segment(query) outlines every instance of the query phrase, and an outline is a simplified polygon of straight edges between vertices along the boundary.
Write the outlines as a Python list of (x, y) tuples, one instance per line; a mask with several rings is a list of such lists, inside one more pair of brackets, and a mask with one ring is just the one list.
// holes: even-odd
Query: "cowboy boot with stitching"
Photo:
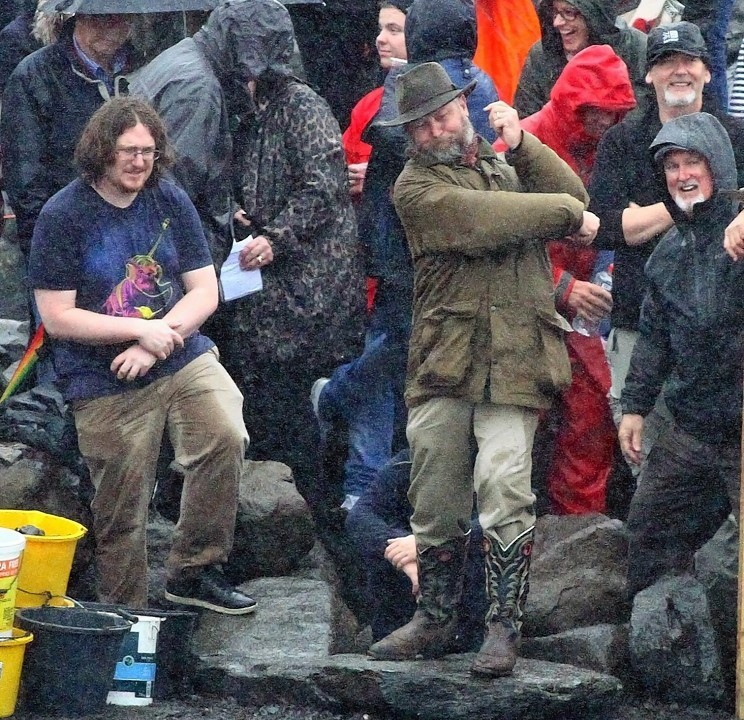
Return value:
[(470, 668), (473, 673), (497, 677), (511, 674), (515, 665), (520, 644), (523, 612), (529, 588), (529, 569), (534, 537), (534, 526), (520, 534), (506, 549), (496, 534), (484, 532), (483, 538), (485, 557), (487, 591), (491, 604), (486, 616), (486, 637)]
[(411, 621), (371, 646), (366, 653), (375, 660), (408, 660), (440, 657), (451, 651), (456, 632), (457, 620), (456, 608), (461, 596), (465, 561), (469, 539), (469, 534), (461, 538), (451, 540), (440, 546), (430, 548), (419, 554), (417, 559), (418, 565), (420, 594), (417, 608)]

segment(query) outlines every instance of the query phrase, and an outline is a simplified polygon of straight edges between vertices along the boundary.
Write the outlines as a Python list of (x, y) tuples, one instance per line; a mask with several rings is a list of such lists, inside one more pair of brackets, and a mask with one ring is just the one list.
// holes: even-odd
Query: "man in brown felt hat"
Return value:
[[(539, 411), (549, 407), (555, 394), (570, 382), (570, 369), (562, 334), (568, 325), (555, 310), (551, 274), (544, 242), (561, 237), (584, 246), (593, 242), (599, 219), (584, 210), (588, 199), (580, 178), (551, 150), (520, 128), (517, 113), (503, 101), (488, 105), (489, 122), (509, 148), (506, 160), (473, 132), (465, 99), (475, 82), (458, 91), (438, 63), (423, 63), (400, 75), (395, 88), (399, 114), (389, 125), (404, 125), (410, 140), (410, 158), (396, 183), (393, 200), (404, 226), (414, 261), (415, 285), (406, 395), (409, 412), (407, 431), (413, 459), (409, 497), (414, 510), (411, 522), (417, 545), (420, 595), (414, 619), (368, 649), (374, 659), (399, 660), (441, 656), (450, 651), (456, 624), (455, 609), (460, 598), (474, 490), (485, 541), (487, 591), (489, 595), (485, 641), (473, 664), (473, 672), (494, 676), (510, 674), (516, 661), (534, 531), (534, 498), (530, 484), (532, 444)], [(479, 450), (473, 467), (469, 441), (474, 435)]]

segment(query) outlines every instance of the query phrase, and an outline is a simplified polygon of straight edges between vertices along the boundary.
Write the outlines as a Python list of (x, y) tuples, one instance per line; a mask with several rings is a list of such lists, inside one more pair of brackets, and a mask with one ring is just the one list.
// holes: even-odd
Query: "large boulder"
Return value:
[(665, 578), (637, 594), (634, 600), (630, 624), (630, 654), (632, 664), (642, 684), (650, 694), (663, 700), (688, 705), (720, 706), (726, 697), (720, 662), (704, 588), (692, 575)]
[(635, 679), (629, 672), (629, 629), (627, 625), (614, 625), (605, 624), (574, 629), (553, 635), (533, 638), (525, 638), (522, 643), (521, 655), (526, 658), (569, 664), (607, 674), (616, 676), (622, 680), (624, 687), (635, 684)]
[(596, 514), (581, 516), (542, 516), (537, 522), (528, 601), (526, 607), (523, 631), (528, 636), (550, 635), (579, 627), (602, 624), (621, 624), (627, 621), (629, 613), (625, 587), (627, 543), (622, 522)]
[[(0, 367), (10, 369), (14, 369), (17, 362), (23, 355), (29, 339), (29, 322), (10, 319), (0, 319)], [(3, 384), (7, 384), (8, 376)]]
[[(288, 574), (298, 568), (315, 543), (315, 528), (309, 507), (294, 485), (290, 468), (282, 463), (271, 461), (260, 462), (247, 460), (239, 486), (239, 501), (233, 549), (224, 569), (231, 582), (238, 584), (252, 578)], [(163, 517), (175, 523), (178, 518), (184, 470), (175, 462), (171, 462), (159, 480), (153, 505)]]
[(281, 463), (270, 461), (260, 462), (248, 461), (240, 484), (239, 503), (234, 545), (226, 570), (233, 582), (241, 582), (254, 577), (289, 574), (298, 567), (313, 547), (315, 540), (314, 524), (309, 507), (297, 490), (293, 482), (290, 468)]
[(733, 694), (735, 690), (737, 643), (737, 605), (731, 599), (737, 597), (738, 591), (739, 541), (738, 525), (734, 516), (730, 514), (715, 534), (695, 555), (694, 574), (705, 589), (711, 619), (716, 636), (724, 676), (729, 694)]

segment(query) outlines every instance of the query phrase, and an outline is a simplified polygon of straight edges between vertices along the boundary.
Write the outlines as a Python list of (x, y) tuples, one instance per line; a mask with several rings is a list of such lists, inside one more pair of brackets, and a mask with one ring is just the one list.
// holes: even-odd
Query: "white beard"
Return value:
[(676, 195), (674, 197), (675, 204), (685, 213), (691, 213), (694, 205), (705, 202), (705, 197), (700, 193), (689, 200)]
[(692, 105), (695, 101), (697, 96), (694, 90), (692, 90), (688, 93), (684, 95), (678, 95), (674, 94), (669, 90), (664, 90), (664, 101), (667, 107), (686, 107)]

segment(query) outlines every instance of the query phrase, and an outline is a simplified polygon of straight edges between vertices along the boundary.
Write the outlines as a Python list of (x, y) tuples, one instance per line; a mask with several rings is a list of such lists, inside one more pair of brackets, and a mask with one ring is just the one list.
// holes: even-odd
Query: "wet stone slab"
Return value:
[(294, 662), (289, 657), (282, 663), (251, 662), (246, 660), (231, 662), (226, 658), (205, 658), (200, 666), (197, 685), (204, 691), (234, 697), (240, 702), (252, 704), (287, 702), (336, 710), (387, 713), (396, 718), (419, 718), (423, 720), (536, 720), (552, 718), (605, 718), (620, 701), (622, 688), (619, 680), (611, 676), (580, 669), (569, 665), (531, 660), (520, 660), (512, 677), (495, 679), (474, 678), (468, 671), (473, 655), (453, 655), (437, 661), (397, 662), (373, 662), (360, 655), (337, 655), (323, 659)]

